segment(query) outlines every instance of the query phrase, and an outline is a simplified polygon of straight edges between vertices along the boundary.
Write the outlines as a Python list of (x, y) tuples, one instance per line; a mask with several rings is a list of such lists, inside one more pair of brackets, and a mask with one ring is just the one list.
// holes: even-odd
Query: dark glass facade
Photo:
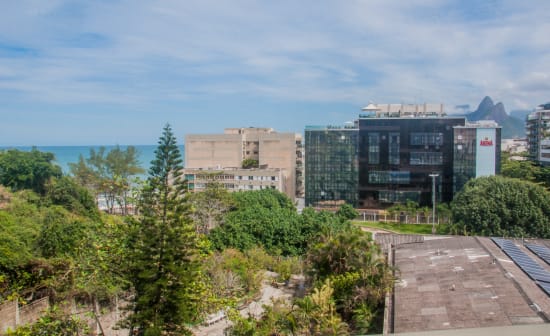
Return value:
[(453, 194), (453, 126), (465, 126), (465, 117), (423, 117), (421, 118), (359, 118), (359, 159), (358, 206), (363, 207), (382, 207), (398, 202), (415, 201), (422, 205), (431, 205), (432, 179), (429, 175), (433, 173), (440, 174), (436, 179), (436, 189), (438, 201), (448, 202), (452, 200)]
[(331, 127), (324, 128), (316, 127), (307, 127), (305, 131), (305, 206), (315, 206), (330, 205), (334, 201), (343, 201), (357, 207), (358, 171), (358, 138), (359, 132), (357, 128)]

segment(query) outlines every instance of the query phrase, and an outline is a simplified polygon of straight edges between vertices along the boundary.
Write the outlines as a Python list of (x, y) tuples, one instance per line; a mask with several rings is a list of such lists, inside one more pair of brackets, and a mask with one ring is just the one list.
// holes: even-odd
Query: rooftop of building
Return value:
[[(395, 284), (394, 297), (394, 332), (399, 333), (441, 331), (433, 334), (469, 335), (473, 329), (451, 332), (443, 332), (440, 330), (454, 330), (466, 328), (478, 328), (478, 334), (486, 334), (482, 328), (511, 326), (531, 324), (538, 325), (548, 321), (550, 314), (550, 297), (513, 262), (490, 238), (478, 237), (457, 237), (425, 236), (422, 242), (406, 241), (395, 247), (395, 264), (399, 281)], [(549, 245), (549, 241), (540, 241), (537, 243)], [(533, 259), (537, 258), (523, 247)], [(550, 265), (544, 264), (545, 269), (550, 270)], [(521, 241), (516, 241), (518, 245), (522, 246)], [(534, 326), (531, 330), (540, 330)]]
[(273, 128), (257, 127), (249, 127), (247, 128), (225, 128), (224, 130), (224, 134), (248, 134), (267, 133), (277, 133)]
[(366, 107), (362, 108), (363, 114), (360, 114), (359, 118), (394, 118), (429, 117), (441, 117), (446, 116), (443, 104), (430, 103), (418, 104), (377, 104), (369, 103)]
[(346, 123), (348, 124), (340, 125), (327, 125), (323, 126), (319, 125), (309, 125), (305, 126), (305, 130), (308, 131), (321, 130), (325, 131), (338, 130), (358, 130), (357, 124), (353, 123)]

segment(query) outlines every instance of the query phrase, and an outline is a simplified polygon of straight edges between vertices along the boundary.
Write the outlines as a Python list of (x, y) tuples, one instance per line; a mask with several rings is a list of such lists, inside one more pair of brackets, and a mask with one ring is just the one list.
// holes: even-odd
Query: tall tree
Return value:
[(119, 206), (123, 214), (127, 214), (129, 193), (131, 188), (130, 178), (145, 171), (140, 167), (138, 158), (139, 154), (135, 147), (129, 146), (123, 150), (118, 145), (106, 153), (106, 148), (102, 146), (98, 150), (90, 149), (89, 157), (85, 160), (81, 155), (78, 162), (69, 164), (72, 173), (80, 184), (88, 187), (95, 192), (96, 198), (101, 194), (105, 199), (108, 210), (112, 213), (116, 205)]
[(213, 229), (223, 223), (224, 215), (230, 210), (233, 205), (233, 200), (227, 190), (219, 182), (214, 182), (212, 183), (208, 183), (204, 191), (196, 193), (190, 193), (189, 198), (192, 208), (192, 216), (195, 221), (197, 232), (207, 234)]
[(130, 244), (132, 252), (131, 278), (135, 292), (135, 299), (133, 303), (133, 313), (130, 317), (131, 329), (136, 330), (139, 335), (178, 335), (191, 334), (184, 324), (196, 322), (200, 317), (204, 302), (205, 285), (202, 278), (201, 267), (200, 241), (189, 215), (189, 206), (184, 200), (184, 185), (180, 179), (182, 159), (170, 126), (167, 124), (159, 141), (140, 203), (141, 217), (137, 223)]

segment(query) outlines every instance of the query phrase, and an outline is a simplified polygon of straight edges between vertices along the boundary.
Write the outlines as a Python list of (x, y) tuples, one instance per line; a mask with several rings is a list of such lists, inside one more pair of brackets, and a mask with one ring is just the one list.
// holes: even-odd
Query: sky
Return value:
[(368, 103), (443, 103), (448, 114), (458, 112), (455, 106), (468, 104), (473, 111), (486, 94), (505, 105), (506, 110), (531, 109), (550, 100), (550, 0), (412, 0), (326, 1), (152, 0), (0, 0), (0, 146), (35, 145), (68, 145), (155, 144), (165, 124), (169, 123), (181, 142), (187, 133), (220, 133), (227, 127), (272, 127), (281, 132), (303, 132), (306, 125), (332, 125), (354, 120)]

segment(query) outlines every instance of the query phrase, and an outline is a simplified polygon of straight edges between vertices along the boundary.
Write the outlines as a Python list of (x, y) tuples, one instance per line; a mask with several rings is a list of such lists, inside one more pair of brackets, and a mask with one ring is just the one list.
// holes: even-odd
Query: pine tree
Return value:
[(143, 191), (140, 206), (141, 217), (136, 223), (130, 241), (130, 248), (132, 252), (131, 280), (135, 291), (135, 298), (133, 304), (133, 313), (129, 319), (131, 329), (137, 331), (139, 335), (185, 335), (190, 333), (185, 325), (195, 322), (201, 315), (205, 287), (202, 279), (199, 241), (188, 213), (188, 207), (183, 197), (185, 191), (180, 179), (182, 159), (170, 126), (166, 125), (155, 152), (156, 157), (151, 163), (148, 179)]

